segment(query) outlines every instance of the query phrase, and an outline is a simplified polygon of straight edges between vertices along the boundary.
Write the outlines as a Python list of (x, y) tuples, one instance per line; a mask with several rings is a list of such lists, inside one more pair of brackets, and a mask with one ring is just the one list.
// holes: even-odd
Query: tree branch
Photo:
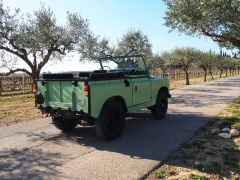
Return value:
[(17, 51), (15, 51), (7, 47), (0, 45), (0, 49), (4, 50), (19, 57), (20, 58), (29, 65), (30, 68), (33, 68), (33, 66), (31, 62), (27, 57), (28, 56), (25, 56), (21, 54)]
[(13, 48), (21, 52), (22, 52), (22, 54), (26, 57), (27, 57), (27, 53), (26, 49), (22, 48), (21, 48), (16, 45), (15, 44), (13, 39), (9, 40), (9, 41)]
[(7, 76), (16, 72), (23, 72), (27, 74), (32, 77), (32, 75), (28, 70), (24, 69), (23, 69), (18, 68), (14, 70), (10, 70), (8, 73), (4, 74)]
[(34, 51), (33, 54), (33, 59), (34, 57), (33, 61), (33, 65), (35, 68), (36, 70), (37, 62), (36, 51)]
[(39, 71), (39, 74), (44, 65), (48, 62), (51, 55), (54, 50), (54, 44), (51, 44), (50, 48), (48, 50), (46, 55), (44, 56), (43, 61), (38, 64), (38, 68), (37, 71)]
[(56, 51), (62, 55), (65, 55), (65, 48), (62, 50), (58, 48), (59, 49), (54, 50)]
[(201, 32), (205, 35), (212, 38), (213, 41), (220, 42), (220, 43), (228, 41), (232, 43), (234, 46), (239, 47), (240, 47), (240, 40), (236, 38), (228, 36), (220, 35), (212, 33), (209, 32), (204, 29), (201, 29)]

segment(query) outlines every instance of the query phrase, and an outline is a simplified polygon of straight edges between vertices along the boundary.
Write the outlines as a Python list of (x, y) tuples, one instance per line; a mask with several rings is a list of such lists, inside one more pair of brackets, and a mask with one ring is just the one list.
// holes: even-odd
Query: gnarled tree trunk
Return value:
[(184, 69), (186, 81), (186, 85), (190, 85), (189, 74), (188, 69), (186, 69), (185, 71)]

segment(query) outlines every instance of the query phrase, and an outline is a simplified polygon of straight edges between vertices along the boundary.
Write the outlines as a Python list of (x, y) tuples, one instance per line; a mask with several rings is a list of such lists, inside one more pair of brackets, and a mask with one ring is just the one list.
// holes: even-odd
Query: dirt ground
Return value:
[(0, 98), (0, 126), (7, 126), (12, 124), (21, 122), (26, 121), (30, 121), (30, 120), (42, 118), (42, 114), (39, 110), (35, 108), (34, 103), (34, 94), (28, 92), (25, 94), (19, 94), (17, 95), (13, 93), (9, 94), (10, 93), (3, 93), (3, 94)]
[(240, 179), (240, 137), (230, 138), (232, 139), (226, 139), (210, 133), (210, 130), (214, 128), (233, 127), (240, 130), (240, 97), (232, 104), (227, 108), (215, 119), (210, 122), (207, 127), (203, 128), (197, 133), (195, 137), (188, 142), (183, 144), (178, 151), (171, 156), (169, 160), (156, 170), (146, 178), (150, 180), (155, 179), (191, 179), (195, 180), (218, 179), (231, 179), (235, 180)]
[[(170, 88), (173, 89), (178, 89), (183, 87), (187, 85), (185, 85), (185, 80), (183, 80), (175, 81), (171, 80)], [(190, 79), (190, 85), (198, 84), (202, 84), (207, 83), (210, 81), (212, 81), (212, 79), (209, 75), (207, 78), (207, 81), (205, 82), (204, 83), (203, 78), (198, 78)], [(212, 77), (214, 77), (213, 81), (214, 80), (220, 79), (219, 75), (215, 75)], [(227, 77), (223, 77), (221, 78), (225, 78)]]

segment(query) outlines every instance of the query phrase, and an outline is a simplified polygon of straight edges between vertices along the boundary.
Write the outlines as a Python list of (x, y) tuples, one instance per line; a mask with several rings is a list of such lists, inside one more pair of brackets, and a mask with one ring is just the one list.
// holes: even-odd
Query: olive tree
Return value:
[(223, 71), (227, 69), (228, 67), (227, 68), (227, 63), (226, 58), (225, 58), (220, 55), (218, 57), (217, 55), (216, 67), (220, 72), (219, 77), (222, 78)]
[(131, 29), (124, 33), (117, 46), (116, 50), (116, 54), (121, 55), (128, 55), (141, 54), (145, 56), (146, 58), (147, 63), (149, 63), (151, 59), (152, 55), (152, 46), (149, 39), (147, 35), (145, 35), (142, 31), (133, 29)]
[(84, 60), (99, 62), (101, 66), (102, 70), (103, 69), (101, 61), (99, 61), (99, 59), (104, 57), (113, 56), (115, 52), (115, 47), (111, 46), (108, 39), (104, 38), (102, 38), (99, 36), (95, 36), (94, 34), (90, 34), (86, 40), (78, 44), (78, 51), (81, 55), (81, 59)]
[(236, 61), (236, 70), (237, 72), (235, 73), (239, 75), (240, 73), (240, 59), (236, 59), (237, 63)]
[(164, 52), (161, 54), (157, 53), (153, 55), (151, 63), (151, 66), (155, 68), (160, 68), (162, 71), (163, 75), (166, 74), (166, 70), (168, 69), (171, 56), (170, 53), (166, 52)]
[(204, 82), (208, 81), (207, 80), (207, 75), (209, 64), (209, 58), (206, 57), (208, 56), (207, 53), (199, 51), (197, 52), (198, 54), (197, 61), (196, 63), (198, 67), (204, 71)]
[(177, 66), (180, 69), (184, 71), (186, 80), (186, 85), (190, 85), (189, 74), (189, 70), (192, 66), (193, 68), (194, 63), (197, 61), (198, 51), (192, 48), (175, 48), (171, 53), (171, 62), (170, 62), (173, 66)]
[(223, 46), (225, 46), (240, 49), (240, 5), (239, 0), (177, 0), (164, 0), (168, 8), (166, 12), (165, 21), (165, 25), (169, 27), (173, 30), (175, 29), (188, 35), (201, 35), (209, 37), (214, 41), (218, 42)]
[(108, 39), (104, 38), (102, 38), (93, 34), (89, 35), (87, 39), (83, 42), (79, 43), (78, 50), (82, 57), (82, 59), (86, 59), (92, 61), (98, 61), (99, 58), (106, 57), (110, 57), (114, 55), (123, 56), (128, 55), (141, 54), (146, 56), (148, 60), (151, 59), (152, 55), (152, 48), (149, 40), (146, 34), (145, 36), (140, 30), (129, 29), (126, 33), (125, 32), (119, 41), (116, 46), (111, 45)]
[[(24, 68), (18, 67), (10, 70), (8, 74), (16, 72), (23, 72), (27, 74), (34, 80), (38, 78), (42, 69), (49, 61), (54, 59), (57, 60), (61, 59), (62, 56), (69, 52), (74, 50), (76, 45), (87, 38), (89, 33), (88, 23), (86, 19), (82, 18), (79, 14), (73, 13), (67, 13), (67, 19), (65, 25), (58, 25), (55, 17), (53, 12), (50, 8), (46, 8), (43, 4), (39, 10), (35, 11), (31, 14), (22, 14), (19, 9), (12, 11), (7, 7), (5, 8), (0, 0), (0, 50), (5, 51), (8, 55), (12, 55), (16, 57), (16, 61), (20, 62), (24, 62), (29, 68)], [(5, 65), (7, 68), (7, 63)]]

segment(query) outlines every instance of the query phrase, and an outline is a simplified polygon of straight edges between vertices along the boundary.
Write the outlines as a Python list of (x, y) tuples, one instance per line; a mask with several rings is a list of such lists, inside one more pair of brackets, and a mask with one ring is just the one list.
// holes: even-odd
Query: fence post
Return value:
[(2, 77), (0, 77), (0, 95), (1, 97), (2, 89)]
[(24, 94), (25, 92), (25, 74), (24, 72), (22, 77), (23, 89)]

